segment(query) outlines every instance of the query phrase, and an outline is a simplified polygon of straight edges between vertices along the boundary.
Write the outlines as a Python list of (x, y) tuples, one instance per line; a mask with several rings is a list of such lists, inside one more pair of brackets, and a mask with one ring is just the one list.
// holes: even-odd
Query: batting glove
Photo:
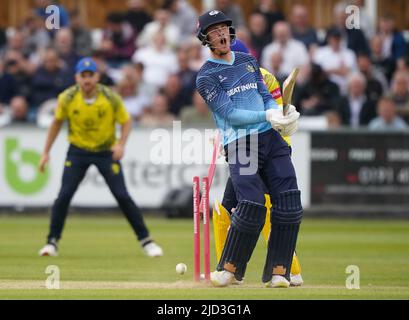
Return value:
[(298, 130), (298, 121), (295, 121), (285, 126), (283, 126), (277, 125), (274, 129), (278, 132), (283, 136), (287, 136), (286, 137), (294, 135)]
[(293, 105), (289, 105), (288, 111), (285, 117), (283, 114), (282, 109), (270, 109), (266, 111), (266, 118), (271, 124), (273, 128), (281, 134), (285, 136), (289, 136), (294, 134), (298, 129), (298, 125), (297, 121), (300, 116), (300, 113), (296, 111), (296, 109)]

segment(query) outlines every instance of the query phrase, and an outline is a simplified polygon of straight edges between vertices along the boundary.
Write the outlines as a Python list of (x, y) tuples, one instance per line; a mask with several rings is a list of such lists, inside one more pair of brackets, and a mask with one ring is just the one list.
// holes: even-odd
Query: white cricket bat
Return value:
[(283, 84), (282, 96), (283, 102), (283, 113), (284, 117), (287, 113), (288, 109), (288, 107), (291, 103), (292, 96), (297, 76), (299, 72), (299, 68), (295, 68), (291, 73), (286, 79)]

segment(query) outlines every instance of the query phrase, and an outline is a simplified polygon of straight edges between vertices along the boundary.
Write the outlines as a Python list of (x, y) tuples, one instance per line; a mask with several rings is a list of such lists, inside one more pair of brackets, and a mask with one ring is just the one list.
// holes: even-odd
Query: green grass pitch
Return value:
[[(260, 281), (267, 246), (261, 237), (248, 267), (244, 285), (227, 288), (213, 288), (207, 283), (193, 283), (193, 225), (190, 219), (169, 219), (154, 217), (145, 219), (152, 235), (164, 248), (165, 257), (152, 259), (144, 255), (123, 216), (69, 216), (60, 246), (60, 256), (56, 258), (37, 256), (37, 252), (44, 243), (49, 221), (47, 216), (13, 216), (1, 215), (0, 220), (0, 299), (163, 299), (168, 300), (191, 299), (233, 299), (237, 300), (266, 299), (409, 299), (409, 221), (383, 220), (362, 220), (304, 219), (299, 236), (298, 249), (305, 285), (299, 288), (279, 289), (265, 288)], [(45, 288), (45, 281), (48, 276), (45, 272), (47, 265), (58, 265), (61, 277), (61, 290), (50, 290)], [(360, 273), (360, 289), (346, 289), (345, 284), (348, 275), (345, 268), (350, 265), (358, 265)], [(175, 265), (180, 262), (187, 263), (188, 271), (183, 277), (175, 273)], [(212, 268), (216, 265), (212, 241)]]

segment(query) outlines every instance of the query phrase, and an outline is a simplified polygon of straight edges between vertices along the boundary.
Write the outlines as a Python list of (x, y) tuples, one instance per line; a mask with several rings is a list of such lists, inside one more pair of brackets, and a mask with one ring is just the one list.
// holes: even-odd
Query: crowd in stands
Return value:
[[(77, 10), (69, 12), (61, 6), (61, 30), (47, 30), (45, 8), (54, 1), (36, 0), (32, 13), (19, 27), (0, 30), (0, 126), (11, 122), (44, 124), (43, 116), (52, 114), (58, 94), (74, 83), (74, 66), (81, 57), (92, 56), (97, 63), (102, 83), (111, 87), (122, 96), (126, 107), (134, 120), (134, 125), (156, 127), (171, 125), (173, 120), (181, 118), (185, 126), (213, 126), (212, 117), (205, 103), (195, 89), (196, 74), (209, 55), (209, 50), (202, 46), (195, 36), (199, 12), (186, 0), (166, 0), (153, 12), (148, 9), (147, 0), (128, 0), (126, 12), (108, 12), (103, 29), (90, 29)], [(233, 20), (238, 38), (243, 41), (262, 66), (274, 74), (281, 83), (296, 66), (301, 69), (292, 101), (303, 117), (326, 117), (328, 128), (348, 127), (355, 128), (365, 127), (375, 130), (409, 129), (409, 46), (402, 30), (396, 29), (394, 16), (380, 13), (376, 23), (372, 22), (361, 0), (340, 1), (334, 8), (333, 25), (324, 30), (316, 30), (312, 24), (308, 8), (300, 4), (293, 5), (287, 17), (280, 11), (275, 0), (259, 0), (247, 20), (239, 5), (232, 0), (215, 0), (215, 8), (224, 12)], [(360, 7), (361, 29), (348, 29), (345, 23), (347, 16), (345, 8), (349, 3)]]

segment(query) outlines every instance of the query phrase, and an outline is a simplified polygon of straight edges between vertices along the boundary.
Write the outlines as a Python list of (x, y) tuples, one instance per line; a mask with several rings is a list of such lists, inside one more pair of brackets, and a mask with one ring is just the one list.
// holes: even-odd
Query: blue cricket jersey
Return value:
[(229, 63), (223, 60), (217, 60), (212, 58), (208, 59), (199, 71), (196, 81), (197, 90), (211, 109), (216, 125), (220, 130), (223, 135), (223, 144), (225, 145), (244, 136), (251, 134), (264, 132), (272, 128), (270, 123), (266, 121), (266, 116), (265, 111), (272, 108), (276, 109), (280, 108), (267, 89), (264, 82), (257, 62), (251, 55), (239, 52), (232, 52), (232, 61)]

